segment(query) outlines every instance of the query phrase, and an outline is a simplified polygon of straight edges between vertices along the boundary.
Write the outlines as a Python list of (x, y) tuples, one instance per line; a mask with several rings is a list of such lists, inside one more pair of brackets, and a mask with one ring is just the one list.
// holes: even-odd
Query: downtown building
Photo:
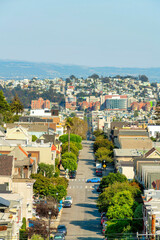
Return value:
[(104, 105), (105, 109), (110, 110), (127, 110), (128, 104), (128, 99), (127, 95), (105, 95), (104, 98)]

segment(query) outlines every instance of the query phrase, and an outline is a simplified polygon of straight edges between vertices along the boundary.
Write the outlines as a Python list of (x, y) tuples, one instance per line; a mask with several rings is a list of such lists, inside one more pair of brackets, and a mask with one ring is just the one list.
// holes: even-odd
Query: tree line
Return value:
[(124, 174), (118, 173), (111, 173), (107, 176), (103, 177), (100, 183), (100, 188), (102, 192), (98, 198), (97, 204), (100, 212), (105, 212), (108, 220), (106, 222), (107, 225), (105, 233), (108, 239), (112, 239), (121, 236), (121, 239), (125, 239), (127, 236), (131, 236), (137, 232), (141, 232), (143, 228), (143, 219), (142, 208), (141, 191), (140, 186), (134, 181), (128, 181)]

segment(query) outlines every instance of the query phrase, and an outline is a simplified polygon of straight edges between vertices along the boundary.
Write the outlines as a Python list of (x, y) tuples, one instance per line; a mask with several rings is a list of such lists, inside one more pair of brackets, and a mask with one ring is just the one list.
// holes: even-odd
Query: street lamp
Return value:
[(49, 218), (49, 240), (50, 240), (50, 228), (51, 216), (51, 211), (48, 212)]

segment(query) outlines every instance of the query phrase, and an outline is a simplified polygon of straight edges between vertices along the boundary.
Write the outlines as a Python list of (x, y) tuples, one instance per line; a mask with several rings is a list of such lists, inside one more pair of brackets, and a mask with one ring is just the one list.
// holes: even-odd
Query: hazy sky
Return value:
[(109, 66), (132, 67), (160, 67), (160, 0), (0, 0), (0, 59), (4, 59), (25, 60), (30, 61), (60, 63), (93, 66)]

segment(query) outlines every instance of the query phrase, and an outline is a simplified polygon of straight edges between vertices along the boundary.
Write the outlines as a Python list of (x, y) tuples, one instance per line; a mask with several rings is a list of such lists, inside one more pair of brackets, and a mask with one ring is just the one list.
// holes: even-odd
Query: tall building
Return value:
[(105, 108), (108, 110), (126, 110), (127, 108), (127, 95), (106, 95), (105, 98)]
[(49, 100), (43, 100), (43, 98), (39, 98), (38, 100), (32, 100), (31, 103), (31, 109), (43, 109), (47, 108), (50, 109), (51, 105)]

